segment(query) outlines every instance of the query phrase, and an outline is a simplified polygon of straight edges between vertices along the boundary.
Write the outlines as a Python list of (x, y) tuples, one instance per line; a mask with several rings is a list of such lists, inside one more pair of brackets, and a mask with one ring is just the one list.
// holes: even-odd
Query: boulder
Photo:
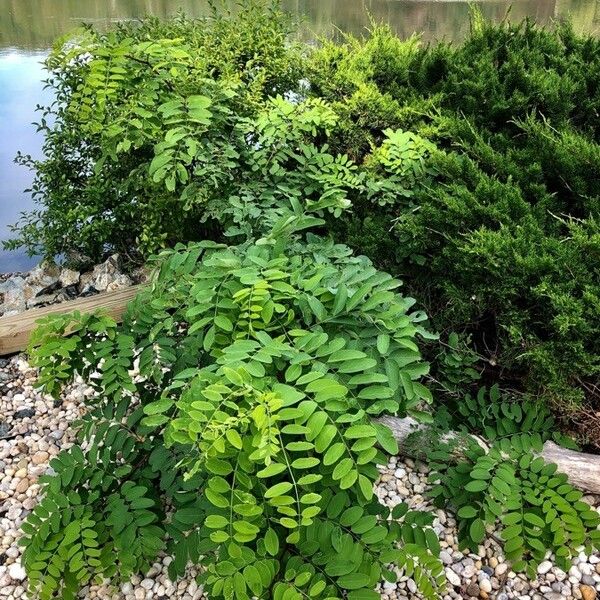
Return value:
[(53, 293), (45, 294), (37, 296), (27, 301), (26, 305), (27, 309), (32, 308), (45, 306), (53, 304), (64, 301), (69, 299), (66, 293), (61, 288), (59, 290)]
[(24, 296), (26, 301), (39, 296), (47, 295), (61, 287), (59, 276), (60, 276), (60, 268), (54, 264), (44, 261), (29, 272), (25, 279)]
[(0, 283), (0, 313), (10, 312), (25, 308), (25, 286), (26, 286), (24, 278), (20, 276), (13, 276)]
[(91, 280), (88, 285), (90, 285), (99, 291), (105, 291), (111, 283), (113, 283), (121, 273), (121, 261), (118, 254), (114, 254), (108, 258), (105, 262), (95, 266), (91, 275)]
[(80, 272), (66, 268), (63, 268), (60, 273), (59, 278), (60, 283), (62, 287), (67, 288), (79, 284), (80, 278)]
[(130, 287), (133, 283), (131, 279), (127, 275), (123, 274), (118, 274), (108, 286), (106, 287), (106, 291), (114, 291), (128, 287)]

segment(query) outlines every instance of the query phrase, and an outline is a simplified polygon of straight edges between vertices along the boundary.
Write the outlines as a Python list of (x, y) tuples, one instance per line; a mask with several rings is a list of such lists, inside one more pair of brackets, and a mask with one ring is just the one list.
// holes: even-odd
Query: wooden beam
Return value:
[(137, 285), (112, 292), (104, 292), (91, 296), (63, 302), (40, 308), (31, 309), (15, 315), (0, 317), (0, 356), (12, 354), (25, 350), (28, 344), (30, 335), (36, 326), (36, 321), (48, 315), (65, 313), (75, 311), (86, 313), (93, 312), (99, 309), (103, 310), (118, 321), (120, 321), (128, 302), (136, 296), (142, 286)]

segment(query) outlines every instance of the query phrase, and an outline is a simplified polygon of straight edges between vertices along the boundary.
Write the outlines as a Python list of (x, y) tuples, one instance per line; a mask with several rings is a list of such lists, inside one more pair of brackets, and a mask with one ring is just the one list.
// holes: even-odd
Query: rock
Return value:
[(508, 569), (508, 564), (506, 563), (500, 563), (496, 566), (495, 571), (495, 575), (498, 576), (505, 574)]
[(33, 464), (38, 465), (42, 464), (48, 461), (49, 457), (49, 456), (48, 452), (42, 451), (38, 451), (40, 452), (37, 452), (33, 455), (32, 460)]
[(474, 597), (478, 597), (480, 594), (480, 588), (478, 584), (474, 583), (470, 583), (466, 588), (466, 593), (471, 596)]
[(453, 561), (451, 555), (446, 550), (442, 550), (439, 555), (439, 557), (443, 564), (447, 565), (451, 565)]
[(120, 258), (118, 254), (114, 254), (108, 258), (105, 262), (95, 266), (92, 272), (90, 284), (98, 291), (105, 291), (109, 285), (113, 282), (120, 273), (121, 263)]
[(461, 580), (459, 576), (452, 569), (448, 568), (445, 569), (446, 578), (449, 584), (456, 587), (460, 587), (461, 583)]
[(592, 586), (588, 585), (580, 585), (579, 587), (582, 597), (583, 600), (595, 600), (597, 596), (597, 592), (596, 591)]
[(0, 439), (6, 437), (10, 434), (11, 428), (8, 424), (3, 421), (0, 421)]
[(66, 288), (71, 286), (75, 286), (79, 284), (80, 276), (80, 272), (66, 268), (63, 268), (60, 273), (59, 277), (59, 281), (62, 287)]
[(28, 309), (37, 307), (41, 307), (60, 302), (67, 300), (69, 298), (64, 294), (63, 290), (59, 290), (52, 293), (40, 295), (27, 301), (26, 306)]
[(30, 483), (28, 479), (24, 477), (17, 485), (15, 489), (15, 492), (19, 494), (25, 493), (29, 488)]
[(569, 579), (573, 578), (575, 583), (576, 582), (580, 581), (582, 577), (582, 573), (579, 568), (575, 565), (573, 565), (569, 570)]
[(14, 276), (0, 283), (0, 304), (6, 307), (24, 305), (25, 299), (24, 295), (25, 281), (22, 276)]
[(133, 593), (133, 587), (131, 583), (127, 582), (121, 585), (121, 590), (123, 594), (128, 595)]
[(11, 579), (18, 581), (23, 581), (26, 577), (26, 573), (23, 567), (18, 563), (12, 563), (8, 569), (8, 574)]
[(539, 565), (537, 569), (538, 574), (542, 575), (548, 572), (552, 567), (552, 563), (549, 561), (544, 561), (539, 564)]
[(59, 267), (44, 260), (36, 267), (30, 271), (25, 279), (24, 296), (25, 300), (27, 301), (38, 296), (45, 295), (57, 290), (61, 287), (59, 279), (60, 270)]
[(106, 286), (106, 291), (110, 292), (129, 287), (133, 284), (132, 280), (128, 276), (124, 274), (120, 274), (115, 277), (113, 281)]
[(463, 578), (464, 579), (470, 579), (476, 574), (477, 570), (475, 566), (473, 565), (469, 565), (465, 566), (461, 574)]
[(27, 408), (25, 409), (21, 409), (13, 413), (13, 419), (21, 419), (33, 417), (35, 414), (35, 410), (31, 408)]
[(483, 579), (479, 582), (479, 586), (482, 592), (485, 592), (489, 594), (492, 590), (491, 580), (487, 579)]

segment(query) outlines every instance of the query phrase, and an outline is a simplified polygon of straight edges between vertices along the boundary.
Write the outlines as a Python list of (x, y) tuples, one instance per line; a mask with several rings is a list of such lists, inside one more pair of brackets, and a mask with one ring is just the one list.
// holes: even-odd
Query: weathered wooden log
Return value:
[(67, 301), (41, 308), (31, 309), (16, 315), (0, 317), (0, 356), (16, 353), (26, 349), (32, 332), (35, 328), (37, 320), (51, 314), (59, 314), (74, 311), (82, 313), (88, 313), (100, 309), (119, 321), (129, 301), (133, 299), (143, 286), (138, 285), (111, 292), (104, 292), (88, 297)]
[[(539, 455), (547, 462), (556, 464), (559, 471), (566, 474), (570, 483), (574, 486), (586, 492), (600, 495), (600, 456), (567, 449), (559, 446), (551, 441), (546, 441)], [(426, 425), (418, 422), (410, 417), (404, 418), (385, 416), (377, 420), (389, 427), (398, 443), (402, 455), (420, 458), (427, 456), (428, 444), (433, 444), (433, 436), (437, 434)], [(449, 432), (443, 436), (447, 439), (455, 439), (464, 435), (456, 432)], [(487, 449), (485, 442), (476, 436), (470, 436), (485, 449)], [(460, 453), (460, 443), (457, 448)], [(414, 435), (417, 431), (419, 435)]]

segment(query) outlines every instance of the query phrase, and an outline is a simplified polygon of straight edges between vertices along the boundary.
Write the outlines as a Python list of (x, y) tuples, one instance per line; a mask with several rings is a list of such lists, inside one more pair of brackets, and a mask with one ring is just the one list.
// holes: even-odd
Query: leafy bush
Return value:
[[(536, 454), (542, 450), (543, 442), (552, 438), (568, 445), (569, 441), (554, 432), (554, 420), (547, 409), (530, 401), (518, 402), (502, 396), (495, 385), (488, 391), (482, 387), (475, 399), (469, 396), (459, 402), (454, 424), (469, 431), (481, 434), (490, 445), (488, 449), (467, 436), (441, 441), (430, 455), (433, 471), (429, 478), (437, 484), (430, 491), (439, 507), (449, 503), (457, 513), (461, 546), (476, 550), (491, 526), (498, 529), (504, 543), (504, 553), (515, 571), (526, 570), (530, 577), (535, 578), (537, 565), (545, 559), (548, 549), (554, 553), (557, 566), (568, 572), (570, 561), (583, 545), (588, 554), (600, 548), (600, 515), (581, 499), (583, 494), (568, 483), (566, 474), (558, 473), (556, 464), (547, 464)], [(456, 449), (460, 443), (462, 459), (455, 461)]]
[(457, 512), (461, 545), (475, 550), (485, 537), (487, 528), (492, 527), (500, 531), (506, 557), (515, 571), (526, 570), (530, 578), (535, 578), (537, 565), (545, 559), (548, 549), (554, 553), (556, 564), (565, 571), (569, 570), (572, 559), (583, 545), (588, 555), (600, 548), (600, 515), (585, 502), (581, 501), (582, 492), (573, 488), (567, 481), (567, 474), (558, 473), (556, 464), (546, 464), (542, 457), (536, 457), (534, 451), (541, 451), (541, 445), (533, 442), (528, 451), (523, 448), (523, 441), (529, 438), (516, 436), (511, 439), (502, 439), (506, 443), (494, 445), (487, 453), (475, 442), (469, 449), (464, 460), (455, 465), (448, 464), (452, 449), (445, 448), (432, 453), (432, 458), (439, 461), (435, 475), (440, 481), (435, 490), (438, 505), (451, 504)]
[[(346, 598), (357, 600), (380, 597), (373, 589), (382, 577), (395, 581), (394, 563), (415, 579), (425, 597), (432, 598), (444, 578), (442, 564), (433, 556), (440, 548), (428, 514), (408, 512), (406, 504), (388, 510), (373, 497), (373, 485), (379, 474), (377, 467), (398, 449), (391, 432), (370, 417), (395, 412), (419, 416), (422, 405), (432, 398), (420, 380), (429, 371), (415, 342), (427, 333), (422, 327), (424, 313), (411, 311), (414, 301), (397, 293), (400, 282), (374, 268), (366, 257), (354, 257), (348, 248), (309, 234), (305, 241), (290, 235), (320, 220), (303, 214), (285, 216), (266, 237), (233, 247), (206, 241), (162, 253), (156, 261), (157, 272), (152, 285), (131, 304), (121, 327), (107, 317), (73, 315), (47, 318), (32, 341), (32, 359), (46, 389), (56, 392), (78, 372), (96, 389), (95, 403), (79, 427), (79, 445), (60, 453), (51, 463), (56, 474), (44, 477), (46, 496), (24, 523), (24, 564), (28, 571), (30, 592), (42, 598), (73, 598), (78, 587), (98, 578), (124, 579), (147, 568), (163, 548), (174, 555), (169, 574), (181, 575), (189, 561), (200, 564), (209, 595), (216, 598)], [(71, 337), (63, 338), (66, 328), (75, 329)]]
[(578, 421), (583, 438), (593, 442), (600, 423), (586, 417), (598, 401), (600, 306), (599, 246), (600, 189), (597, 115), (600, 65), (598, 39), (577, 37), (567, 25), (545, 30), (528, 23), (493, 26), (474, 17), (471, 35), (463, 44), (420, 46), (416, 40), (400, 41), (385, 27), (376, 27), (366, 41), (349, 37), (341, 46), (330, 41), (315, 51), (308, 66), (311, 93), (328, 101), (340, 117), (329, 144), (361, 164), (381, 141), (381, 131), (390, 126), (412, 131), (436, 145), (439, 151), (428, 152), (426, 167), (434, 179), (416, 191), (408, 206), (401, 194), (390, 194), (384, 209), (362, 197), (357, 199), (352, 215), (329, 223), (339, 237), (391, 272), (405, 275), (413, 295), (423, 301), (439, 330), (470, 334), (476, 352), (487, 361), (487, 378), (493, 381), (499, 374)]
[[(138, 251), (144, 256), (167, 243), (218, 236), (209, 223), (199, 228), (198, 223), (211, 191), (223, 180), (237, 156), (233, 130), (240, 119), (255, 116), (269, 96), (285, 93), (298, 87), (300, 58), (299, 49), (288, 41), (289, 22), (270, 0), (248, 0), (233, 18), (216, 12), (210, 19), (190, 20), (182, 17), (164, 22), (150, 18), (139, 24), (125, 24), (104, 34), (88, 28), (58, 44), (45, 63), (49, 74), (47, 84), (53, 91), (57, 101), (42, 111), (39, 127), (45, 134), (44, 160), (21, 156), (17, 160), (35, 170), (32, 194), (41, 209), (24, 215), (15, 228), (17, 235), (6, 247), (25, 247), (29, 252), (53, 258), (59, 254), (74, 262), (98, 261), (105, 253), (115, 250), (138, 259)], [(198, 181), (206, 181), (207, 190), (198, 187)]]

